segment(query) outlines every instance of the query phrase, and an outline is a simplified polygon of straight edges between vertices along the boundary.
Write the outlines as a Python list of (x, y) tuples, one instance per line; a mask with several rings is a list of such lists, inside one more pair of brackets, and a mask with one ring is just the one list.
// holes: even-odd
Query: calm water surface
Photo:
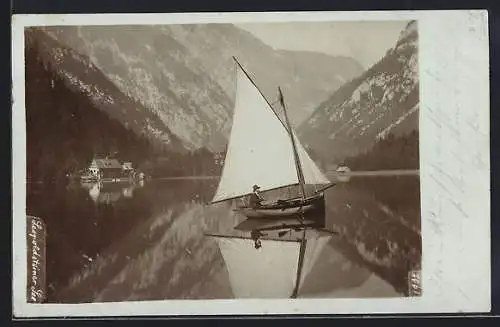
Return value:
[[(48, 228), (47, 253), (47, 281), (49, 285), (49, 302), (80, 302), (139, 300), (233, 298), (224, 261), (214, 240), (204, 236), (205, 232), (232, 233), (234, 226), (245, 219), (233, 213), (229, 203), (207, 206), (217, 187), (217, 179), (187, 180), (154, 180), (139, 184), (124, 183), (52, 185), (28, 184), (27, 213), (42, 217)], [(339, 232), (323, 250), (315, 266), (305, 280), (301, 297), (377, 297), (406, 295), (407, 289), (406, 277), (409, 270), (419, 269), (421, 255), (419, 178), (414, 176), (395, 177), (357, 177), (339, 184), (326, 192), (326, 228)]]

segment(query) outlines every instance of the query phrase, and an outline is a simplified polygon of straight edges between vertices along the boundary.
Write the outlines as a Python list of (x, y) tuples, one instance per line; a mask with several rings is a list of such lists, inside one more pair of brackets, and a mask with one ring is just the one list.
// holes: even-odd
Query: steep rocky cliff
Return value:
[(326, 101), (320, 105), (307, 121), (300, 126), (299, 133), (302, 140), (316, 153), (324, 160), (330, 163), (337, 163), (348, 157), (367, 151), (380, 139), (385, 138), (391, 133), (397, 136), (408, 133), (418, 129), (419, 95), (418, 60), (418, 34), (416, 22), (411, 22), (401, 33), (394, 47), (388, 50), (383, 58), (359, 77), (341, 87)]

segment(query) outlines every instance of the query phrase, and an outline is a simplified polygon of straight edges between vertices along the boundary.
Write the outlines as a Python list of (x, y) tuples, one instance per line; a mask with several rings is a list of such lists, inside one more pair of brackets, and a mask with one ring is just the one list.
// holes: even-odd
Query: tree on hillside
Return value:
[(419, 169), (419, 140), (418, 131), (415, 130), (410, 133), (400, 137), (396, 137), (393, 133), (388, 134), (386, 138), (380, 140), (368, 151), (344, 160), (345, 164), (354, 170), (378, 170), (401, 169)]

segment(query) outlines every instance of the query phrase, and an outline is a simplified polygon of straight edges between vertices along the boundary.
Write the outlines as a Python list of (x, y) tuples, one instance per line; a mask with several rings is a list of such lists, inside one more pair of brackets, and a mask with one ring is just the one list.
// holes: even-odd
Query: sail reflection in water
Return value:
[[(260, 248), (256, 248), (251, 238), (224, 236), (215, 236), (227, 269), (233, 294), (237, 298), (291, 298), (298, 290), (300, 294), (300, 287), (317, 260), (321, 252), (330, 239), (332, 235), (314, 230), (307, 230), (305, 240), (301, 239), (295, 232), (291, 232), (288, 237), (280, 239), (262, 239)], [(300, 258), (300, 252), (304, 250), (305, 246), (304, 258), (302, 264)]]

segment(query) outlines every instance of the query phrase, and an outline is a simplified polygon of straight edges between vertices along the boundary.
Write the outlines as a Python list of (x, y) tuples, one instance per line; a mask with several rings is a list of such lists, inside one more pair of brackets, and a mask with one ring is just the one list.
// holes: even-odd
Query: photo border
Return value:
[[(16, 317), (170, 315), (341, 314), (422, 313), (488, 312), (491, 306), (490, 237), (489, 69), (488, 18), (485, 10), (450, 10), (441, 11), (315, 12), (128, 14), (16, 15), (12, 17), (13, 98), (12, 122), (13, 168), (13, 307)], [(419, 62), (420, 94), (419, 125), (422, 238), (422, 296), (410, 298), (358, 299), (235, 300), (178, 300), (117, 302), (82, 304), (29, 304), (26, 300), (26, 145), (24, 90), (24, 27), (47, 25), (182, 24), (306, 21), (350, 21), (354, 20), (373, 21), (400, 20), (417, 20), (419, 31)]]

